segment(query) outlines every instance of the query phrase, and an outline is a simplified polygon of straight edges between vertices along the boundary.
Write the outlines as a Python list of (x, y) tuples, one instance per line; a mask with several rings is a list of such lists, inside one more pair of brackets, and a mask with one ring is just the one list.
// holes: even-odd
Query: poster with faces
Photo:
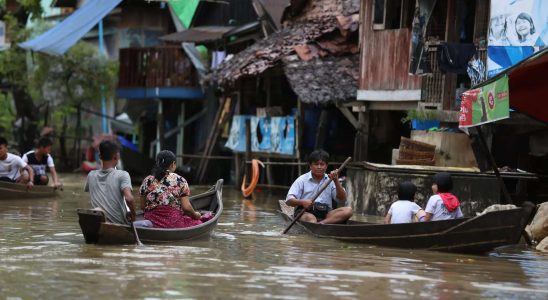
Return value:
[(548, 45), (548, 0), (491, 0), (490, 20), (487, 45), (487, 77), (491, 78), (534, 54)]
[(543, 47), (548, 43), (548, 1), (544, 0), (491, 0), (490, 23), (488, 38), (488, 46), (520, 46)]

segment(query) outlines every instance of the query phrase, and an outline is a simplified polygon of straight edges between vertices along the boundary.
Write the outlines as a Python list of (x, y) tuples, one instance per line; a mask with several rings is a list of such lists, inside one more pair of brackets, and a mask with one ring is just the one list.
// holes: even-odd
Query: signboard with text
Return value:
[(509, 117), (509, 100), (508, 77), (504, 76), (497, 80), (484, 86), (464, 92), (461, 97), (461, 105), (459, 123), (459, 128), (466, 128), (492, 122), (499, 120), (504, 119)]

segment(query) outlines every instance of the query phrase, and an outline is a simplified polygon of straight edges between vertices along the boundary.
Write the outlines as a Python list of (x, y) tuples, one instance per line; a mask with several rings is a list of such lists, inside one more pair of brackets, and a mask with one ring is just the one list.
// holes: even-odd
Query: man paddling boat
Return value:
[[(296, 217), (304, 208), (306, 211), (299, 220), (304, 221), (325, 224), (330, 224), (343, 223), (350, 219), (353, 213), (352, 208), (346, 207), (333, 208), (333, 200), (341, 205), (345, 205), (347, 195), (345, 190), (342, 186), (338, 179), (338, 170), (334, 170), (326, 174), (329, 158), (329, 154), (323, 150), (316, 150), (309, 154), (309, 172), (300, 176), (292, 185), (287, 195), (285, 203), (290, 206), (297, 207), (294, 212)], [(311, 199), (320, 189), (323, 185), (329, 179), (333, 180), (326, 189), (315, 199)]]

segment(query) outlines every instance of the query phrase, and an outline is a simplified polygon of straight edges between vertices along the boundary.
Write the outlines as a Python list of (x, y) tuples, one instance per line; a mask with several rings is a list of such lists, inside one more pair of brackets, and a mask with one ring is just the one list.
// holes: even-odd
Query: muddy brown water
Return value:
[[(304, 235), (281, 235), (285, 225), (276, 211), (278, 199), (284, 195), (260, 193), (254, 201), (243, 200), (241, 194), (231, 187), (224, 187), (224, 199), (225, 209), (218, 225), (211, 237), (193, 241), (143, 246), (101, 246), (85, 244), (77, 222), (76, 207), (88, 207), (88, 194), (82, 191), (85, 177), (78, 175), (64, 175), (65, 189), (61, 197), (53, 199), (13, 200), (0, 200), (0, 299), (264, 299), (312, 299), (335, 298), (339, 299), (422, 298), (503, 298), (548, 299), (548, 257), (522, 245), (500, 248), (484, 256), (475, 256), (435, 252), (392, 249), (315, 238)], [(206, 188), (192, 188), (196, 194)]]

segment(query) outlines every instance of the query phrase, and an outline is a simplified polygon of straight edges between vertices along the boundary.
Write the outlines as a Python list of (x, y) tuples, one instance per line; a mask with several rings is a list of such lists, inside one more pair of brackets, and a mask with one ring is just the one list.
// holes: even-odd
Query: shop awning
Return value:
[(194, 27), (187, 30), (177, 32), (162, 36), (160, 39), (161, 40), (169, 42), (175, 42), (179, 43), (184, 42), (190, 42), (199, 44), (204, 43), (212, 42), (216, 40), (221, 39), (226, 32), (228, 32), (234, 28), (233, 26), (201, 26), (199, 27)]
[(507, 70), (501, 76), (508, 73), (509, 81), (510, 107), (515, 110), (523, 113), (543, 122), (548, 123), (548, 104), (547, 100), (548, 90), (547, 78), (548, 60), (548, 48), (545, 49)]
[(88, 32), (106, 15), (119, 4), (123, 0), (88, 0), (86, 3), (65, 19), (54, 27), (34, 39), (18, 44), (23, 48), (46, 53), (53, 55), (62, 55)]

